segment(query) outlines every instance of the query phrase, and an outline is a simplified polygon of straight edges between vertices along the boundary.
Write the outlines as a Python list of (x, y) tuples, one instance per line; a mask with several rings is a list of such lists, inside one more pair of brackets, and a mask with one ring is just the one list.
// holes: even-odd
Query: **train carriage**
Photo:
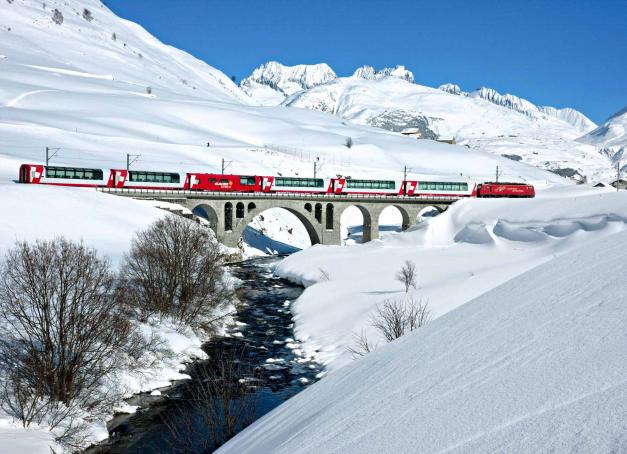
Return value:
[(23, 183), (40, 184), (80, 187), (100, 187), (105, 186), (109, 178), (110, 173), (108, 169), (81, 168), (60, 166), (46, 166), (39, 164), (24, 164), (20, 166), (19, 181)]
[(535, 197), (535, 188), (531, 185), (522, 183), (500, 182), (486, 182), (478, 185), (477, 193), (477, 197), (487, 198), (492, 197), (523, 198), (531, 198)]
[(261, 192), (261, 177), (257, 176), (237, 175), (214, 174), (204, 173), (188, 173), (184, 189), (220, 192)]

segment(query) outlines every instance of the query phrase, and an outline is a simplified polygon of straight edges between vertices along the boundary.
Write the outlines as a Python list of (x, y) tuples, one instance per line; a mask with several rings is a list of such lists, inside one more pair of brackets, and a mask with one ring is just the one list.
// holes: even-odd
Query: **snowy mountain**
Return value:
[(587, 132), (595, 128), (596, 124), (589, 119), (583, 114), (572, 108), (565, 108), (559, 109), (548, 106), (537, 106), (527, 100), (511, 94), (501, 94), (492, 88), (482, 87), (470, 93), (462, 91), (460, 87), (455, 84), (450, 83), (439, 86), (439, 89), (452, 94), (483, 99), (497, 105), (505, 107), (531, 117), (544, 117), (542, 113), (564, 121), (582, 132)]
[[(464, 93), (458, 86), (451, 84), (435, 89), (408, 82), (399, 78), (386, 77), (380, 79), (348, 77), (338, 78), (325, 84), (294, 94), (282, 103), (286, 106), (325, 111), (355, 123), (375, 126), (392, 131), (400, 132), (408, 128), (419, 129), (422, 138), (455, 138), (458, 143), (473, 149), (479, 149), (529, 163), (577, 180), (587, 177), (593, 180), (607, 179), (611, 168), (610, 162), (594, 147), (575, 141), (582, 133), (578, 115), (575, 111), (553, 110), (543, 111), (528, 101), (511, 95), (501, 95), (494, 90), (484, 88), (471, 93)], [(373, 73), (368, 70), (362, 70), (367, 75)]]
[(256, 101), (264, 105), (277, 105), (286, 97), (300, 91), (320, 85), (336, 78), (334, 71), (326, 64), (285, 66), (277, 62), (271, 61), (256, 68), (250, 76), (240, 82), (240, 87)]
[(384, 68), (380, 70), (375, 70), (372, 66), (364, 65), (356, 70), (352, 77), (370, 80), (377, 80), (389, 76), (396, 77), (411, 83), (415, 82), (413, 73), (400, 64), (393, 68)]
[(579, 139), (580, 142), (590, 144), (600, 148), (602, 153), (606, 154), (614, 163), (624, 158), (627, 147), (627, 106), (625, 108), (613, 115), (602, 125)]

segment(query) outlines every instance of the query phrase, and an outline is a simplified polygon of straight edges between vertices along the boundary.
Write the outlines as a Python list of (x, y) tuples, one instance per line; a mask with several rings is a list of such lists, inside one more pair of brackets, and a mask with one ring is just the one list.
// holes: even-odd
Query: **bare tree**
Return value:
[(0, 268), (0, 329), (3, 334), (0, 338), (0, 404), (4, 410), (27, 426), (44, 421), (52, 427), (63, 429), (58, 436), (69, 446), (80, 446), (81, 428), (79, 422), (84, 410), (99, 415), (116, 397), (105, 383), (114, 380), (116, 371), (124, 365), (131, 352), (138, 358), (137, 346), (143, 345), (143, 339), (129, 320), (129, 310), (116, 295), (114, 276), (107, 261), (98, 257), (94, 249), (59, 238), (51, 241), (39, 241), (32, 244), (21, 242), (8, 252)]
[(350, 149), (353, 145), (353, 141), (352, 137), (347, 137), (345, 141), (345, 146)]
[(224, 281), (222, 267), (223, 257), (220, 251), (220, 246), (207, 228), (180, 216), (169, 215), (158, 220), (146, 230), (138, 233), (133, 241), (130, 253), (126, 257), (121, 272), (121, 276), (127, 297), (138, 309), (140, 318), (146, 319), (152, 315), (163, 316), (171, 316), (174, 320), (197, 328), (210, 329), (206, 322), (212, 315), (215, 308), (229, 301), (233, 294)]
[(417, 300), (411, 297), (393, 299), (384, 301), (383, 306), (378, 306), (375, 313), (371, 318), (371, 323), (381, 334), (388, 342), (397, 339), (405, 334), (422, 326), (430, 320), (430, 312), (427, 301)]
[(170, 433), (172, 440), (171, 449), (175, 452), (210, 452), (223, 444), (254, 421), (258, 408), (258, 397), (256, 385), (258, 381), (258, 374), (248, 358), (251, 353), (245, 345), (230, 347), (221, 342), (209, 352), (209, 359), (199, 365), (191, 374), (195, 380), (189, 382), (189, 387), (173, 412), (164, 412), (163, 421)]
[(330, 275), (328, 271), (324, 269), (320, 268), (319, 269), (319, 274), (320, 272), (319, 279), (321, 281), (330, 281)]
[(406, 294), (410, 288), (416, 288), (417, 282), (416, 283), (417, 278), (416, 273), (417, 275), (416, 267), (415, 263), (409, 260), (406, 260), (403, 266), (396, 275), (396, 280), (400, 281), (404, 286)]

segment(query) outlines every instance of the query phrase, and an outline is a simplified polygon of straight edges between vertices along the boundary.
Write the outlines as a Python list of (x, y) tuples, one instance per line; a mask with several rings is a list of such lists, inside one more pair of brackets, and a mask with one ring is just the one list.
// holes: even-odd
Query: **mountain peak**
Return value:
[(270, 61), (256, 68), (249, 77), (243, 80), (240, 85), (242, 89), (250, 95), (256, 87), (260, 85), (269, 87), (281, 93), (284, 97), (289, 96), (299, 91), (315, 87), (330, 81), (337, 77), (334, 71), (325, 63), (309, 65), (303, 64), (292, 66), (287, 66), (275, 61)]
[(380, 70), (375, 70), (375, 68), (369, 65), (365, 65), (357, 68), (352, 77), (370, 80), (377, 80), (389, 76), (396, 77), (407, 81), (411, 83), (415, 82), (413, 73), (407, 69), (402, 65), (398, 65), (393, 68), (386, 67)]

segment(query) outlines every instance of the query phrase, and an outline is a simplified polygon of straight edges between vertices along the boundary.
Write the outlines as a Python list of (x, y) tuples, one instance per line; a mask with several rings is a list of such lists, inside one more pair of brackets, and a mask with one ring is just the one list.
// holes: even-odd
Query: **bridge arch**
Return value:
[(217, 236), (218, 230), (218, 215), (213, 207), (205, 203), (201, 203), (192, 209), (192, 213), (200, 217), (205, 219), (209, 222), (209, 226), (214, 232)]
[(420, 222), (426, 219), (437, 216), (446, 210), (446, 207), (435, 205), (431, 205), (427, 206), (422, 206), (419, 211), (414, 222)]
[(267, 210), (278, 209), (285, 210), (293, 215), (299, 221), (302, 226), (296, 232), (300, 229), (304, 228), (310, 244), (313, 245), (322, 243), (322, 237), (320, 231), (320, 226), (316, 226), (316, 221), (311, 214), (299, 208), (279, 205), (268, 205), (264, 204), (253, 212), (246, 213), (245, 217), (238, 221), (233, 230), (230, 234), (232, 243), (238, 244), (241, 239), (259, 242), (273, 244), (277, 247), (269, 246), (270, 249), (276, 250), (280, 253), (290, 253), (304, 247), (300, 245), (297, 246), (283, 242), (279, 239), (269, 237), (264, 234), (259, 234), (247, 229), (249, 227), (255, 230), (259, 231), (259, 225), (255, 225), (255, 219), (259, 219), (258, 216), (267, 217)]
[[(373, 238), (372, 225), (372, 216), (369, 210), (364, 206), (357, 204), (350, 204), (343, 208), (338, 217), (338, 226), (340, 229), (340, 239), (343, 245), (344, 243), (344, 239), (352, 239), (359, 243), (369, 242)], [(357, 221), (355, 214), (361, 215), (361, 228), (353, 223)]]

